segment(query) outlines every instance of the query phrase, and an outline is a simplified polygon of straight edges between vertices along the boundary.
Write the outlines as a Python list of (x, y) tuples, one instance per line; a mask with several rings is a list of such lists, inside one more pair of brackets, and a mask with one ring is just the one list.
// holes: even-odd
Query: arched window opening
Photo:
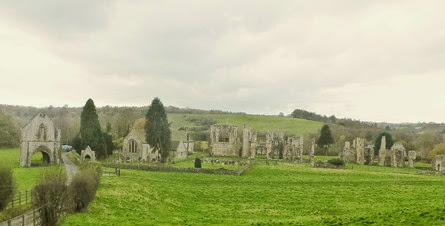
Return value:
[(38, 139), (41, 141), (46, 141), (47, 137), (47, 130), (45, 126), (43, 125), (45, 124), (41, 124), (39, 127), (38, 134)]
[(134, 140), (130, 140), (129, 143), (129, 152), (133, 153), (137, 153), (138, 149), (137, 150), (138, 146), (137, 148), (137, 142)]

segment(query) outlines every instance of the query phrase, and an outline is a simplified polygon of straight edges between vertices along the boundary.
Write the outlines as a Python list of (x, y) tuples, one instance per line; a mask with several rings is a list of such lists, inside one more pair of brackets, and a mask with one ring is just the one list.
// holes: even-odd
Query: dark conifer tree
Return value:
[(84, 149), (89, 145), (93, 151), (95, 151), (98, 158), (104, 158), (107, 156), (104, 137), (103, 138), (98, 116), (96, 112), (96, 108), (92, 99), (88, 99), (85, 105), (81, 114), (80, 134), (81, 136), (82, 149)]
[(146, 123), (145, 127), (146, 135), (146, 140), (150, 147), (154, 149), (153, 151), (159, 151), (161, 155), (161, 162), (165, 162), (167, 159), (170, 151), (171, 141), (171, 136), (170, 125), (167, 119), (167, 115), (163, 104), (160, 99), (156, 97), (153, 100), (146, 114)]

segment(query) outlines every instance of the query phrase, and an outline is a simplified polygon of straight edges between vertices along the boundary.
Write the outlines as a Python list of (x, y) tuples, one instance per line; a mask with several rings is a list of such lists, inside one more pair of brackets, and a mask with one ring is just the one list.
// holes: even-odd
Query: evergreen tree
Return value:
[(334, 142), (331, 131), (328, 125), (324, 125), (321, 130), (320, 134), (320, 138), (318, 139), (317, 144), (320, 147), (326, 147), (334, 143)]
[(89, 145), (93, 151), (95, 151), (98, 158), (105, 158), (107, 155), (105, 145), (105, 141), (103, 137), (97, 113), (96, 112), (96, 108), (92, 99), (88, 99), (85, 105), (81, 114), (80, 134), (81, 136), (82, 149), (84, 149)]
[(161, 162), (165, 162), (167, 160), (170, 149), (171, 139), (171, 133), (164, 106), (160, 99), (156, 97), (153, 100), (147, 111), (146, 116), (146, 123), (145, 127), (146, 135), (146, 141), (154, 151), (159, 151), (161, 155)]
[(379, 135), (376, 139), (374, 143), (374, 146), (375, 154), (378, 154), (380, 149), (382, 137), (385, 136), (386, 142), (386, 148), (387, 150), (391, 149), (391, 148), (394, 144), (394, 142), (393, 138), (391, 134), (387, 132), (384, 132), (380, 134)]

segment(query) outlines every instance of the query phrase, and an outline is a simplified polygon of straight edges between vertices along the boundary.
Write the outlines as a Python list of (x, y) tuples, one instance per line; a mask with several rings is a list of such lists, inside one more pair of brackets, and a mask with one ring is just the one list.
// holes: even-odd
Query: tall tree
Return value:
[(0, 109), (0, 147), (7, 147), (18, 146), (19, 144), (20, 135), (20, 131), (18, 127), (16, 125), (12, 117), (6, 114)]
[(321, 147), (326, 147), (334, 143), (334, 139), (333, 139), (331, 131), (328, 125), (324, 125), (321, 130), (320, 135), (320, 137), (317, 142), (317, 145)]
[(171, 135), (170, 126), (167, 119), (167, 115), (163, 104), (160, 99), (156, 97), (153, 100), (147, 111), (146, 116), (146, 123), (145, 127), (146, 135), (146, 140), (150, 147), (154, 149), (153, 151), (159, 151), (161, 155), (161, 162), (165, 162), (167, 160), (170, 149), (171, 139)]
[(81, 137), (82, 149), (86, 148), (89, 144), (90, 148), (95, 151), (98, 157), (99, 158), (103, 158), (107, 156), (107, 154), (105, 146), (105, 142), (103, 137), (97, 113), (96, 112), (96, 108), (92, 99), (88, 99), (85, 105), (81, 114), (81, 118), (80, 133)]
[(374, 145), (375, 154), (378, 154), (380, 149), (382, 137), (385, 136), (386, 142), (386, 148), (387, 150), (391, 149), (391, 148), (394, 144), (393, 136), (391, 134), (387, 132), (384, 132), (380, 134), (379, 135), (375, 140)]

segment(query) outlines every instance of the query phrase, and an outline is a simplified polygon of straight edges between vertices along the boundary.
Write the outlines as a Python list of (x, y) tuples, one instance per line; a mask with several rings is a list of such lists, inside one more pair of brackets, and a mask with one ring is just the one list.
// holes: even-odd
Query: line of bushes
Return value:
[(183, 168), (167, 166), (156, 166), (144, 165), (122, 164), (106, 163), (102, 165), (105, 167), (115, 168), (128, 169), (136, 170), (151, 171), (170, 172), (174, 172), (197, 173), (215, 174), (226, 175), (233, 175), (238, 176), (244, 174), (246, 170), (250, 168), (251, 167), (253, 163), (248, 164), (240, 169), (238, 170), (229, 170), (221, 168), (219, 169), (196, 168)]
[(101, 167), (99, 163), (85, 162), (80, 165), (79, 171), (72, 179), (72, 180), (68, 186), (66, 174), (62, 168), (50, 169), (45, 172), (40, 183), (35, 188), (32, 195), (34, 207), (39, 209), (42, 225), (57, 225), (61, 216), (64, 214), (74, 212), (81, 212), (85, 211), (90, 203), (94, 200), (98, 186), (99, 186), (101, 173)]

